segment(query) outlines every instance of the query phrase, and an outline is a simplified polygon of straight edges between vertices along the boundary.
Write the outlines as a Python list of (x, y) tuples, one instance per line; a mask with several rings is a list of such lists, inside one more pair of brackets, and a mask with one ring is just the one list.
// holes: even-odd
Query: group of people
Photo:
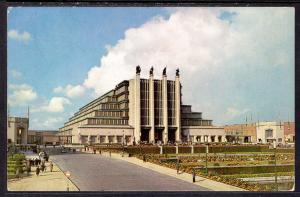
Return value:
[[(41, 173), (39, 172), (46, 172), (47, 166), (45, 164), (45, 160), (42, 160), (41, 163), (41, 165), (37, 165), (36, 170), (36, 174), (37, 176)], [(53, 164), (51, 160), (49, 164), (50, 172), (54, 171), (53, 170)]]

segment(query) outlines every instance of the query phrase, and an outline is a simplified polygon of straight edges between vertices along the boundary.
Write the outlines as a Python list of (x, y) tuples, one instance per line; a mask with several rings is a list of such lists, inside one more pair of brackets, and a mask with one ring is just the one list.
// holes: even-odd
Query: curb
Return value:
[[(191, 183), (192, 182), (186, 181), (188, 180), (181, 179), (175, 176), (170, 175), (162, 173), (162, 172), (152, 169), (136, 163), (135, 162), (131, 162), (123, 159), (122, 158), (119, 154), (115, 153), (113, 154), (112, 152), (112, 157), (110, 158), (119, 159), (126, 162), (134, 164), (138, 166), (152, 170), (159, 173), (164, 174), (164, 175), (173, 177), (177, 179)], [(196, 177), (201, 178), (203, 178), (213, 182), (219, 183), (230, 186), (231, 187), (236, 187), (238, 189), (242, 189), (240, 190), (235, 190), (229, 191), (231, 190), (226, 191), (220, 190), (214, 190), (211, 188), (206, 187), (204, 188), (211, 189), (213, 191), (232, 192), (239, 192), (243, 191), (245, 192), (249, 191), (247, 190), (230, 185), (220, 182), (212, 180), (199, 176)], [(103, 154), (102, 155), (109, 158), (109, 155)], [(150, 163), (152, 162), (147, 162), (154, 165), (156, 165), (158, 164)], [(166, 168), (168, 167), (157, 165), (160, 167), (164, 167)], [(134, 158), (138, 159), (139, 158), (133, 157)], [(169, 169), (171, 169), (172, 168), (167, 168)], [(119, 155), (120, 157), (120, 158), (118, 157)], [(194, 184), (193, 182), (192, 184)], [(200, 186), (199, 184), (198, 186)], [(204, 187), (203, 185), (202, 187)]]
[[(64, 175), (69, 181), (70, 179), (70, 181), (78, 190), (79, 192), (80, 190), (80, 189), (69, 177), (68, 178), (58, 164), (56, 164), (56, 162), (52, 161), (54, 160), (51, 160), (58, 168)], [(67, 191), (70, 192), (77, 192), (75, 191)]]

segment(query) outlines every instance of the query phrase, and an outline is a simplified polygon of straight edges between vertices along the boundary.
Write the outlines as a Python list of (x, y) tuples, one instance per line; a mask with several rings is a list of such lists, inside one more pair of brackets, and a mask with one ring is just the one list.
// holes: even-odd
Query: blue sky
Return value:
[(219, 125), (244, 122), (245, 117), (264, 120), (293, 120), (294, 112), (294, 46), (293, 21), (294, 13), (293, 8), (283, 9), (277, 8), (263, 9), (236, 8), (82, 8), (68, 8), (18, 8), (8, 9), (8, 101), (10, 105), (10, 114), (14, 116), (24, 116), (28, 105), (31, 110), (31, 129), (58, 129), (74, 113), (83, 105), (112, 88), (120, 81), (131, 78), (134, 73), (134, 66), (141, 64), (146, 77), (150, 66), (154, 66), (157, 78), (164, 65), (168, 65), (169, 76), (172, 77), (178, 64), (181, 71), (185, 104), (192, 104), (195, 111), (202, 111), (204, 117), (211, 119)]

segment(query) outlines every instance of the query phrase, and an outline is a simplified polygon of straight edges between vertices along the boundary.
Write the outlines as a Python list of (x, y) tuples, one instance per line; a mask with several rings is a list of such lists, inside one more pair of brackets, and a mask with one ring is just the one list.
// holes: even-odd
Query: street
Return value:
[(122, 160), (107, 157), (96, 154), (64, 154), (60, 155), (51, 156), (51, 159), (60, 167), (62, 171), (71, 171), (71, 176), (70, 178), (77, 187), (79, 187), (80, 191), (208, 191), (209, 189), (192, 184), (185, 181), (150, 170)]

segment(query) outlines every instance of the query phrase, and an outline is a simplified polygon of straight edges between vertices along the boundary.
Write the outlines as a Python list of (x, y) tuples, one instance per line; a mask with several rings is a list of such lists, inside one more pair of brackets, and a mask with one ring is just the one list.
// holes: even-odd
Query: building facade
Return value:
[(28, 132), (27, 143), (30, 144), (35, 144), (42, 145), (49, 144), (54, 145), (59, 143), (59, 138), (57, 134), (58, 132), (58, 130), (29, 130)]
[(245, 143), (249, 143), (256, 142), (257, 140), (256, 127), (256, 123), (250, 123), (246, 124), (240, 124), (228, 125), (224, 126), (225, 131), (226, 135), (226, 138), (228, 142)]
[(145, 79), (140, 78), (140, 67), (136, 67), (136, 74), (135, 78), (121, 82), (112, 90), (84, 106), (69, 119), (60, 130), (59, 134), (61, 138), (67, 139), (66, 143), (77, 143), (81, 144), (90, 143), (116, 143), (137, 144), (142, 142), (151, 143), (185, 142), (189, 141), (198, 142), (220, 142), (225, 141), (225, 133), (223, 127), (214, 127), (211, 120), (202, 119), (202, 112), (192, 112), (190, 105), (182, 105), (182, 98), (179, 70), (177, 70), (175, 80), (168, 80), (165, 67), (161, 79), (155, 79), (153, 75), (153, 68), (151, 68), (149, 78)]
[(29, 118), (13, 117), (8, 117), (7, 126), (7, 137), (8, 143), (21, 144), (27, 144), (27, 139), (29, 124)]
[(295, 141), (295, 122), (284, 122), (284, 134), (285, 142), (288, 143), (294, 143)]
[(227, 142), (250, 143), (271, 143), (274, 141), (281, 144), (290, 143), (295, 143), (295, 122), (281, 122), (269, 121), (260, 122), (243, 124), (228, 125), (224, 126)]

